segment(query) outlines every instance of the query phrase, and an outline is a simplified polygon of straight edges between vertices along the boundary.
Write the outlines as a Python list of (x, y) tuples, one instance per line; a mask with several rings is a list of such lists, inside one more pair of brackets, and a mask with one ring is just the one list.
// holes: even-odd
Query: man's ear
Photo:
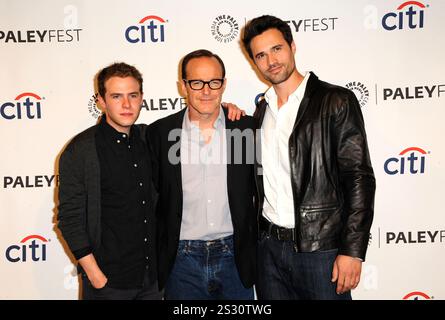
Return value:
[(98, 97), (97, 97), (101, 111), (104, 112), (106, 111), (106, 103), (104, 98), (99, 94), (98, 93)]
[(177, 85), (181, 95), (184, 97), (188, 97), (187, 96), (186, 84), (184, 80), (179, 80), (178, 82), (177, 80)]
[(227, 79), (225, 77), (224, 80), (223, 85), (221, 89), (222, 89), (222, 93), (224, 93), (227, 83)]

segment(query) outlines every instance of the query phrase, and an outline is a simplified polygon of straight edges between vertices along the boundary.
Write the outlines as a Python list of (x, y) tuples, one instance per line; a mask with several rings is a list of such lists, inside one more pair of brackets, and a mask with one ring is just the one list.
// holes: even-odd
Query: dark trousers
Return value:
[(161, 300), (163, 296), (163, 292), (158, 290), (158, 285), (157, 281), (150, 281), (149, 272), (145, 271), (143, 286), (139, 288), (129, 289), (122, 289), (112, 288), (107, 285), (101, 289), (97, 289), (92, 286), (89, 280), (86, 275), (82, 274), (82, 282), (83, 286), (82, 299), (85, 300)]
[(180, 241), (174, 266), (167, 281), (165, 289), (165, 298), (169, 300), (223, 300), (230, 299), (245, 300), (253, 300), (254, 296), (253, 288), (245, 288), (240, 279), (235, 262), (233, 250), (233, 236), (210, 241), (192, 240), (184, 240)]
[(256, 288), (257, 290), (258, 299), (270, 300), (274, 299), (293, 300), (351, 300), (351, 295), (350, 291), (339, 295), (336, 292), (336, 283), (331, 283), (333, 264), (337, 255), (337, 249), (324, 251), (320, 251), (308, 253), (296, 252), (292, 241), (284, 241), (273, 238), (262, 230), (260, 237), (258, 248), (258, 279)]

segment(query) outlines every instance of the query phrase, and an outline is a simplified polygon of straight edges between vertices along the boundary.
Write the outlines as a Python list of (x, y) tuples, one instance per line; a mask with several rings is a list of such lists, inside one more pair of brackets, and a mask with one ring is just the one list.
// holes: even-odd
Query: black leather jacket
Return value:
[[(295, 219), (295, 247), (300, 252), (308, 252), (338, 248), (340, 254), (365, 259), (373, 216), (375, 188), (375, 180), (368, 149), (363, 118), (359, 105), (354, 93), (344, 88), (321, 81), (311, 72), (289, 141), (289, 155)], [(264, 192), (261, 163), (256, 163), (256, 180), (259, 197), (259, 215), (261, 215), (264, 199)], [(254, 116), (260, 129), (268, 102), (264, 98), (258, 103)], [(256, 134), (256, 145), (260, 146), (260, 134)]]

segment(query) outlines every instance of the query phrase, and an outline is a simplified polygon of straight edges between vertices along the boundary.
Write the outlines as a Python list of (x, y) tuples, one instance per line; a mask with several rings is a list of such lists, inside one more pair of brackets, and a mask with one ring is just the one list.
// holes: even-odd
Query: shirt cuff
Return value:
[(82, 258), (87, 255), (92, 253), (92, 251), (91, 247), (87, 247), (85, 248), (79, 249), (72, 252), (75, 258), (78, 260)]

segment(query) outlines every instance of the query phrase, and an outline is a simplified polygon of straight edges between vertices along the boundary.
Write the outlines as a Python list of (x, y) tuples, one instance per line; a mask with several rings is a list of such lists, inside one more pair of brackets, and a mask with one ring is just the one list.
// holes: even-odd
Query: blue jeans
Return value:
[(331, 283), (333, 264), (337, 255), (337, 249), (313, 252), (308, 253), (296, 252), (292, 241), (283, 241), (275, 239), (265, 232), (261, 231), (260, 240), (258, 246), (258, 271), (257, 294), (259, 299), (271, 300), (276, 299), (299, 300), (352, 300), (350, 291), (344, 293), (340, 295), (336, 293), (336, 283)]
[(240, 279), (235, 263), (233, 247), (233, 236), (210, 241), (192, 240), (180, 240), (175, 263), (167, 281), (165, 288), (165, 298), (171, 300), (192, 300), (196, 299), (205, 300), (220, 300), (227, 299), (252, 300), (254, 296), (253, 288), (245, 288)]

